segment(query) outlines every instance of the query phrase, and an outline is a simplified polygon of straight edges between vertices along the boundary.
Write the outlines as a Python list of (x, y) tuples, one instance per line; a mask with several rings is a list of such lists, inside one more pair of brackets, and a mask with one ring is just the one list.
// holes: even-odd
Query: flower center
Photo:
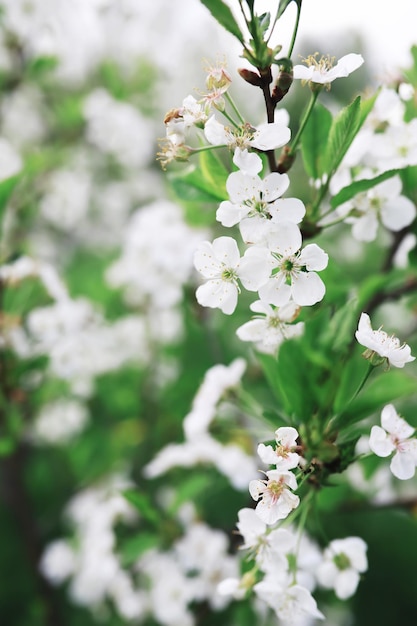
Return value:
[(233, 143), (232, 147), (237, 148), (238, 147), (242, 149), (247, 148), (249, 144), (253, 139), (255, 135), (256, 131), (249, 123), (246, 123), (230, 131), (232, 138)]
[(228, 282), (235, 282), (237, 278), (237, 276), (236, 271), (232, 268), (224, 268), (221, 274), (221, 279)]
[(273, 501), (275, 502), (278, 500), (282, 493), (284, 489), (284, 485), (282, 481), (271, 480), (273, 481), (269, 481), (268, 488), (268, 490), (271, 496)]
[(344, 553), (340, 553), (336, 555), (335, 555), (333, 559), (333, 561), (339, 570), (344, 570), (348, 569), (351, 565), (351, 563), (349, 557)]
[(314, 66), (314, 68), (322, 74), (324, 74), (330, 70), (334, 65), (336, 58), (329, 55), (321, 56), (319, 59), (317, 58), (319, 54), (318, 52), (315, 53), (302, 60), (309, 66)]

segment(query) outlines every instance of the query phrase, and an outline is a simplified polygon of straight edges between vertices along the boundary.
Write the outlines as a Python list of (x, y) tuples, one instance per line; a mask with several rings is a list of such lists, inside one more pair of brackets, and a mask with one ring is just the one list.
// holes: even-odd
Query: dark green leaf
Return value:
[(343, 366), (341, 377), (336, 394), (333, 406), (333, 410), (337, 414), (341, 413), (348, 408), (349, 404), (351, 403), (367, 375), (370, 366), (369, 362), (355, 353)]
[(301, 148), (305, 169), (309, 177), (314, 180), (319, 179), (325, 173), (324, 160), (330, 129), (332, 125), (332, 114), (328, 109), (319, 103), (316, 103), (311, 113), (310, 117), (302, 135), (302, 139)]
[(343, 414), (340, 423), (346, 426), (357, 422), (381, 410), (383, 406), (405, 396), (409, 396), (417, 392), (417, 384), (415, 378), (402, 371), (392, 369), (387, 372), (381, 371), (380, 375), (369, 382), (357, 398), (354, 400)]
[(202, 4), (210, 11), (213, 16), (224, 28), (238, 39), (243, 45), (244, 39), (239, 27), (229, 7), (221, 0), (201, 0)]
[(395, 169), (385, 172), (373, 178), (367, 179), (363, 179), (356, 181), (340, 190), (331, 200), (331, 206), (333, 209), (355, 197), (359, 193), (365, 192), (388, 179), (400, 173), (401, 170)]
[(123, 495), (129, 503), (133, 505), (140, 513), (145, 519), (153, 524), (158, 525), (160, 520), (160, 515), (158, 511), (154, 507), (148, 495), (133, 489), (123, 491)]
[(141, 532), (141, 533), (133, 537), (124, 540), (120, 548), (121, 557), (123, 566), (127, 567), (133, 564), (142, 554), (148, 550), (158, 546), (160, 542), (158, 535), (147, 532)]
[(314, 367), (307, 359), (300, 345), (294, 340), (288, 340), (280, 347), (278, 358), (271, 357), (260, 353), (258, 357), (262, 365), (270, 385), (275, 394), (280, 400), (285, 413), (302, 420), (313, 411), (315, 395), (310, 384), (310, 374), (314, 376)]

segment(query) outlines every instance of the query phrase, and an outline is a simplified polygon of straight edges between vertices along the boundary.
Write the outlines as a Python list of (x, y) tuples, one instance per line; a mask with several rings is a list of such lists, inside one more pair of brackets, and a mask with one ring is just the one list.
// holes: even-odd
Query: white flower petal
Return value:
[(344, 600), (352, 596), (355, 592), (359, 583), (360, 578), (358, 572), (353, 569), (349, 568), (349, 569), (339, 572), (336, 578), (334, 587), (337, 597)]
[(386, 457), (390, 455), (393, 451), (395, 447), (391, 440), (387, 435), (384, 429), (376, 425), (372, 427), (370, 435), (369, 444), (370, 449), (379, 457)]
[(282, 147), (290, 141), (291, 135), (290, 129), (280, 123), (261, 124), (256, 130), (254, 137), (250, 142), (250, 145), (255, 148), (263, 151), (272, 150)]
[(223, 236), (215, 239), (212, 243), (214, 253), (217, 259), (227, 267), (225, 268), (232, 268), (236, 267), (239, 262), (240, 258), (240, 253), (235, 239), (228, 237)]
[(314, 272), (301, 272), (293, 279), (291, 292), (294, 300), (299, 306), (311, 306), (322, 300), (325, 294), (325, 285), (319, 276)]
[(392, 459), (390, 464), (390, 468), (393, 475), (397, 478), (401, 480), (407, 480), (413, 477), (415, 473), (416, 468), (416, 464), (415, 459), (412, 454), (405, 452), (397, 451), (397, 452)]
[(250, 152), (246, 149), (242, 150), (237, 146), (233, 158), (233, 162), (243, 173), (248, 174), (253, 176), (257, 174), (261, 171), (263, 166), (262, 159), (254, 152)]
[(281, 174), (274, 172), (265, 177), (263, 181), (261, 187), (263, 200), (269, 203), (274, 201), (285, 193), (289, 186), (290, 182), (289, 178), (287, 174)]
[(381, 416), (381, 425), (387, 432), (393, 434), (399, 439), (403, 440), (413, 435), (415, 429), (402, 418), (400, 417), (392, 404), (388, 404), (382, 409)]
[(300, 264), (305, 265), (306, 269), (310, 271), (320, 271), (326, 268), (328, 264), (328, 254), (323, 251), (318, 245), (314, 244), (308, 244), (302, 251), (300, 255), (299, 260)]
[(413, 221), (416, 215), (416, 208), (413, 202), (409, 199), (403, 196), (396, 196), (398, 197), (387, 200), (381, 208), (381, 220), (385, 227), (395, 232), (398, 231), (407, 226)]
[(210, 280), (206, 283), (198, 287), (196, 291), (196, 298), (198, 303), (202, 306), (213, 308), (218, 308), (225, 314), (230, 315), (233, 313), (236, 307), (238, 299), (238, 290), (235, 284), (218, 279), (216, 280)]
[(296, 198), (290, 198), (282, 199), (275, 200), (275, 201), (269, 208), (273, 223), (279, 223), (283, 221), (289, 221), (297, 224), (301, 222), (306, 212), (305, 206), (302, 201)]

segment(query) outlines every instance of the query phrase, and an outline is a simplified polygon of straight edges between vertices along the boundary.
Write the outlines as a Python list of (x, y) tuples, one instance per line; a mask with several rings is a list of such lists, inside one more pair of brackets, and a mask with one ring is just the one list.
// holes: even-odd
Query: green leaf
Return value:
[(273, 391), (282, 404), (284, 412), (293, 417), (303, 420), (314, 411), (315, 396), (311, 383), (311, 378), (314, 374), (314, 367), (307, 359), (300, 344), (295, 340), (287, 340), (280, 348), (277, 358), (262, 354), (257, 355), (270, 385)]
[(332, 315), (327, 326), (323, 331), (322, 340), (322, 344), (329, 347), (333, 352), (337, 353), (344, 352), (347, 347), (352, 341), (358, 323), (359, 315), (357, 298), (350, 300), (342, 306), (337, 306), (336, 310)]
[(305, 168), (308, 176), (314, 180), (319, 179), (325, 173), (324, 162), (323, 160), (325, 155), (330, 129), (332, 125), (332, 114), (328, 109), (319, 103), (316, 103), (312, 111), (307, 124), (302, 135), (301, 150)]
[(294, 1), (297, 5), (299, 12), (301, 9), (301, 4), (302, 0), (280, 0), (278, 8), (277, 13), (276, 19), (279, 19), (283, 14), (291, 2)]
[(348, 407), (353, 400), (368, 372), (370, 366), (369, 362), (362, 358), (356, 353), (345, 363), (344, 363), (333, 406), (333, 410), (337, 414), (341, 413), (348, 408)]
[(205, 492), (212, 482), (212, 478), (207, 474), (198, 474), (194, 473), (189, 478), (184, 480), (177, 488), (175, 497), (169, 509), (172, 514), (175, 514), (178, 509), (183, 503), (193, 501), (201, 494)]
[(200, 169), (194, 168), (184, 173), (172, 175), (169, 175), (170, 184), (178, 198), (185, 201), (200, 202), (219, 202), (228, 198), (227, 194), (224, 189), (219, 188), (211, 182), (206, 179)]
[(160, 520), (160, 515), (158, 511), (154, 507), (148, 495), (133, 489), (122, 492), (127, 501), (135, 507), (141, 514), (146, 520), (155, 525), (158, 525)]
[(217, 197), (224, 199), (228, 199), (228, 194), (226, 188), (226, 183), (229, 173), (225, 166), (219, 158), (216, 152), (211, 150), (200, 152), (199, 156), (200, 166), (203, 177), (207, 184), (206, 190), (210, 190), (211, 195), (214, 192)]
[(334, 120), (330, 129), (325, 156), (324, 167), (325, 171), (331, 176), (337, 169), (361, 126), (361, 100), (359, 95), (351, 104), (341, 110)]
[(144, 552), (158, 546), (160, 542), (158, 535), (147, 532), (143, 532), (133, 537), (131, 537), (123, 541), (120, 548), (121, 557), (123, 566), (127, 567), (133, 564)]
[(389, 170), (373, 178), (367, 179), (363, 179), (356, 181), (340, 190), (331, 200), (330, 204), (333, 209), (355, 197), (359, 193), (365, 192), (388, 179), (400, 173), (402, 171), (394, 168), (393, 170)]
[(208, 9), (213, 16), (224, 28), (238, 39), (243, 45), (244, 39), (239, 27), (229, 7), (221, 0), (201, 0), (202, 4)]
[(21, 177), (19, 174), (6, 179), (0, 183), (0, 224), (4, 214), (9, 200), (15, 188)]
[(375, 93), (370, 97), (365, 100), (361, 100), (360, 111), (360, 128), (365, 121), (367, 117), (371, 111), (380, 92), (380, 89), (377, 89)]
[(381, 371), (380, 375), (369, 382), (360, 394), (350, 405), (344, 413), (340, 423), (345, 426), (353, 424), (381, 410), (383, 406), (405, 396), (409, 396), (417, 393), (417, 382), (415, 378), (402, 371), (392, 369), (387, 372)]

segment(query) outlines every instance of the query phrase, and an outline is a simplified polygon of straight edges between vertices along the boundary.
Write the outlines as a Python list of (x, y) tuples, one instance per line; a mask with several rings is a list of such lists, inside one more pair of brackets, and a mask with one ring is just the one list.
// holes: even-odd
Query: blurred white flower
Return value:
[(396, 232), (411, 224), (416, 215), (416, 209), (414, 203), (406, 197), (401, 195), (402, 183), (398, 175), (377, 185), (367, 192), (358, 194), (349, 204), (352, 210), (352, 215), (348, 215), (345, 222), (352, 225), (352, 234), (357, 240), (369, 242), (376, 238), (379, 220), (388, 230)]
[(415, 429), (399, 416), (392, 404), (384, 406), (381, 415), (381, 423), (382, 427), (375, 425), (372, 427), (369, 441), (369, 447), (377, 456), (386, 457), (395, 452), (390, 464), (390, 468), (394, 476), (402, 480), (407, 480), (414, 476), (417, 465), (417, 439), (410, 437), (414, 434)]
[(74, 399), (64, 399), (65, 398), (44, 405), (37, 416), (31, 430), (31, 435), (36, 443), (45, 444), (55, 444), (62, 445), (67, 443), (79, 434), (85, 427), (88, 421), (88, 413), (86, 407), (82, 404)]
[(256, 314), (253, 319), (240, 326), (236, 331), (237, 336), (243, 341), (250, 341), (255, 343), (257, 349), (262, 352), (269, 353), (275, 353), (282, 342), (288, 339), (300, 336), (304, 331), (304, 322), (299, 322), (296, 324), (290, 324), (297, 316), (300, 309), (298, 305), (291, 301), (278, 308), (274, 308), (265, 302), (258, 300), (250, 305), (250, 309)]
[(349, 538), (335, 540), (331, 542), (324, 552), (323, 557), (323, 562), (318, 566), (317, 573), (317, 577), (320, 584), (324, 587), (329, 588), (333, 588), (338, 598), (342, 599), (346, 599), (352, 596), (355, 592), (359, 583), (360, 578), (360, 574), (366, 571), (368, 567), (367, 556), (366, 558), (367, 544), (359, 537), (347, 537)]

